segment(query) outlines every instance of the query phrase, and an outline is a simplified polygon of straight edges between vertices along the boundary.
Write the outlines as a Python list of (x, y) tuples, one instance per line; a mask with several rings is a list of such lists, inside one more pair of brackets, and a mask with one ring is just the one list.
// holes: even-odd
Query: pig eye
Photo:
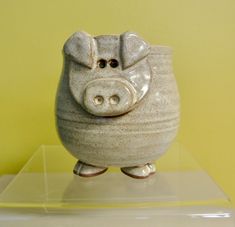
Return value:
[(119, 67), (118, 66), (119, 64), (117, 60), (116, 59), (112, 59), (109, 61), (109, 65), (113, 68)]
[(107, 64), (107, 61), (104, 59), (100, 59), (97, 63), (100, 68), (105, 68)]

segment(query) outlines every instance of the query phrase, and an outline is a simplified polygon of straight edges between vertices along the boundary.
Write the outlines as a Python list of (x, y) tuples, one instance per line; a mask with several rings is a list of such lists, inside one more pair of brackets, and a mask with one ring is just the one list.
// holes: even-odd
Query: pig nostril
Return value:
[(94, 99), (95, 106), (96, 105), (101, 105), (103, 103), (104, 99), (102, 96), (96, 96)]
[(120, 101), (120, 100), (119, 96), (115, 95), (114, 95), (112, 96), (111, 96), (109, 100), (110, 102), (110, 104), (115, 105), (117, 105)]

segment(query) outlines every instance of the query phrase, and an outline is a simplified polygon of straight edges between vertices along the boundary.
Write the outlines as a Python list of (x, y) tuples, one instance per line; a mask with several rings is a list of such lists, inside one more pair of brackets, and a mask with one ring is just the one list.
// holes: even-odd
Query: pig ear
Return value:
[(64, 46), (64, 53), (73, 60), (78, 63), (89, 68), (92, 68), (94, 64), (95, 55), (96, 51), (96, 45), (94, 39), (88, 34), (84, 32), (76, 32), (67, 40)]
[(149, 54), (150, 50), (150, 46), (141, 38), (136, 34), (131, 32), (124, 32), (120, 37), (120, 45), (121, 57), (123, 68), (127, 68), (133, 65), (139, 61), (144, 58)]

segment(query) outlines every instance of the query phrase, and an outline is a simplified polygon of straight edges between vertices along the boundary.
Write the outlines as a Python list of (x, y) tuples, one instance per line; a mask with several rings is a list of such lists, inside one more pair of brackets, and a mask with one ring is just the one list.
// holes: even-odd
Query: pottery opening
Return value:
[(104, 59), (100, 59), (98, 62), (98, 66), (101, 68), (105, 68), (107, 64), (107, 61)]

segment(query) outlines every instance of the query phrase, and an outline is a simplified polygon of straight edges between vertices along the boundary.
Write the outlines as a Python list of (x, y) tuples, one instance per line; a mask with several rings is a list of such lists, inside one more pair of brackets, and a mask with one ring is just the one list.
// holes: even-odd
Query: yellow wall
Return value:
[(17, 172), (38, 146), (43, 143), (48, 144), (59, 143), (54, 126), (54, 98), (62, 64), (61, 48), (66, 38), (77, 30), (84, 30), (93, 35), (115, 33), (121, 33), (127, 30), (132, 30), (137, 32), (151, 43), (169, 45), (174, 48), (174, 67), (181, 95), (182, 107), (182, 119), (180, 132), (178, 138), (194, 155), (205, 169), (210, 173), (235, 202), (235, 74), (235, 0), (181, 0), (176, 1), (172, 0), (101, 0), (97, 1), (85, 0), (48, 0), (24, 0), (16, 1), (0, 0), (0, 7), (0, 149), (0, 174)]

